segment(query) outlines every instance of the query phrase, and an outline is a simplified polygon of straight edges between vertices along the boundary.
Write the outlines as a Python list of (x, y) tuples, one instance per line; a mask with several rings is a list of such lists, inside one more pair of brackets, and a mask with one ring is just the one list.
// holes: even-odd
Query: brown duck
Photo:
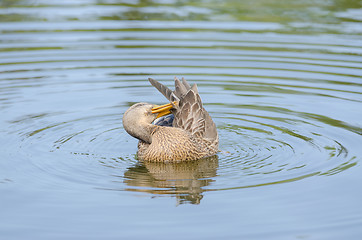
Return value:
[(187, 161), (201, 159), (216, 154), (218, 150), (218, 135), (215, 124), (208, 113), (203, 107), (196, 84), (191, 87), (185, 79), (180, 80), (175, 77), (175, 90), (173, 91), (156, 80), (149, 78), (150, 83), (160, 91), (171, 103), (159, 106), (148, 103), (137, 103), (130, 107), (123, 115), (123, 125), (125, 130), (132, 136), (139, 139), (138, 148), (138, 159), (145, 161), (161, 162), (172, 161)]

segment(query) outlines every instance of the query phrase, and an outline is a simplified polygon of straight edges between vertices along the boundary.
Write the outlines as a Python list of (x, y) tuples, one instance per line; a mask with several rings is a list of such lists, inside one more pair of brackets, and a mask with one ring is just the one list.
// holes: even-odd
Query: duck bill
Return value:
[(177, 103), (175, 102), (171, 103), (169, 103), (164, 105), (158, 106), (154, 106), (156, 107), (152, 108), (152, 112), (153, 114), (158, 113), (157, 117), (155, 118), (159, 118), (166, 115), (171, 114), (171, 110), (174, 106)]

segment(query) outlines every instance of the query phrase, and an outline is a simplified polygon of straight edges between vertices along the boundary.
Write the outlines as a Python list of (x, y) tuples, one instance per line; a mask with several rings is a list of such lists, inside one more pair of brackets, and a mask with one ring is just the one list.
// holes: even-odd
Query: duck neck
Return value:
[(139, 125), (139, 127), (138, 131), (135, 131), (134, 134), (130, 134), (132, 135), (137, 138), (137, 139), (142, 140), (150, 144), (151, 142), (152, 144), (152, 134), (154, 130), (157, 126), (154, 125), (149, 123), (143, 122), (142, 121)]

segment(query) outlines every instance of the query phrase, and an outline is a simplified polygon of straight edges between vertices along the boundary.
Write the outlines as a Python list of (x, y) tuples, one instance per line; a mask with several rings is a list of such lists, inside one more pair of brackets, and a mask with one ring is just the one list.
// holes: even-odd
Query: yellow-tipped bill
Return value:
[(177, 102), (176, 101), (174, 102), (159, 106), (154, 106), (156, 107), (152, 108), (152, 113), (158, 113), (157, 117), (155, 118), (158, 118), (172, 113), (171, 112), (170, 110), (175, 106)]

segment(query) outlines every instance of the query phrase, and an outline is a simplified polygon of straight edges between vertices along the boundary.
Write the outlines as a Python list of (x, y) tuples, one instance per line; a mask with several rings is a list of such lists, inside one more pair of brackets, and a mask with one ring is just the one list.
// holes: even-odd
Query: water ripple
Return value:
[[(64, 10), (73, 5), (72, 11), (62, 11), (46, 2), (40, 7), (19, 6), (0, 9), (0, 17), (6, 14), (22, 15), (31, 22), (11, 21), (0, 25), (0, 108), (4, 113), (1, 119), (1, 150), (11, 159), (14, 152), (18, 152), (18, 168), (26, 169), (23, 179), (32, 178), (35, 185), (75, 188), (83, 186), (104, 190), (131, 191), (164, 196), (173, 195), (181, 202), (199, 203), (205, 192), (237, 189), (285, 183), (314, 177), (335, 175), (356, 166), (360, 160), (361, 153), (358, 144), (362, 136), (360, 107), (362, 102), (361, 65), (362, 44), (360, 40), (361, 30), (353, 21), (333, 26), (324, 22), (316, 24), (295, 21), (287, 23), (238, 21), (231, 17), (226, 21), (160, 21), (156, 19), (128, 21), (111, 20), (106, 17), (117, 13), (121, 16), (133, 8), (132, 3), (116, 7), (112, 5), (85, 5), (81, 2), (64, 1)], [(191, 163), (165, 164), (141, 163), (135, 157), (137, 141), (126, 134), (122, 126), (122, 114), (132, 103), (142, 101), (161, 103), (165, 100), (145, 81), (151, 75), (170, 86), (174, 75), (182, 76), (198, 84), (205, 105), (217, 124), (220, 137), (220, 152), (216, 157)], [(201, 15), (216, 11), (209, 8), (186, 7), (181, 11), (167, 5), (160, 7), (138, 7), (139, 12), (152, 15), (155, 11), (183, 17), (192, 14)], [(11, 169), (0, 179), (0, 183), (10, 183), (18, 176)], [(98, 10), (87, 19), (85, 15), (76, 20), (67, 21), (77, 14)], [(1, 163), (3, 169), (9, 169), (6, 163)], [(317, 29), (319, 34), (309, 34)]]

